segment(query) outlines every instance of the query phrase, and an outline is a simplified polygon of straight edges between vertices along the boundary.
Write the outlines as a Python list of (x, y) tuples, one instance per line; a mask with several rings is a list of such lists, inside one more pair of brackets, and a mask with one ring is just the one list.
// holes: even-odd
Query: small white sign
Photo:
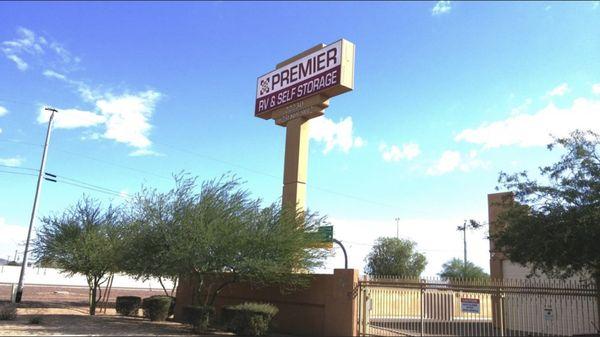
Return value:
[(479, 299), (467, 298), (461, 298), (461, 310), (462, 312), (479, 314), (480, 312), (480, 301)]
[(543, 313), (544, 320), (549, 321), (554, 320), (554, 317), (553, 308), (544, 308)]

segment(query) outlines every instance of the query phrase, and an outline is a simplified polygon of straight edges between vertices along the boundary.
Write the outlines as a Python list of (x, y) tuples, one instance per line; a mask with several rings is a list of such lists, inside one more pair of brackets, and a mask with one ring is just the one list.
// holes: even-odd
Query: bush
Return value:
[(16, 319), (17, 315), (17, 308), (15, 305), (11, 304), (8, 304), (0, 306), (0, 320), (12, 320)]
[(37, 325), (42, 323), (43, 319), (43, 317), (41, 316), (33, 316), (28, 319), (29, 324)]
[(168, 296), (171, 298), (171, 304), (169, 308), (168, 318), (174, 315), (175, 305), (175, 297), (172, 296)]
[(278, 310), (274, 305), (263, 303), (244, 303), (239, 305), (225, 307), (223, 313), (224, 318), (228, 330), (240, 335), (262, 336), (268, 332), (272, 318), (277, 314)]
[(169, 315), (169, 311), (173, 297), (161, 295), (157, 295), (143, 299), (142, 305), (144, 316), (149, 318), (152, 321), (165, 321)]
[(141, 298), (136, 296), (118, 296), (116, 300), (115, 308), (117, 313), (124, 316), (137, 316), (139, 312), (139, 309), (141, 305)]
[(206, 331), (209, 325), (211, 317), (214, 315), (214, 307), (210, 306), (185, 306), (183, 309), (183, 320), (187, 323), (192, 325), (194, 332), (199, 333)]

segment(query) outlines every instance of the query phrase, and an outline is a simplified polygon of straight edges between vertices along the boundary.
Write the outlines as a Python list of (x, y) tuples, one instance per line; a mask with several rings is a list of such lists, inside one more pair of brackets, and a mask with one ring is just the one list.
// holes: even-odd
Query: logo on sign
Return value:
[(269, 93), (270, 89), (269, 87), (270, 85), (270, 78), (266, 78), (266, 79), (261, 80), (260, 85), (261, 89), (260, 90), (260, 95), (265, 95), (263, 94)]

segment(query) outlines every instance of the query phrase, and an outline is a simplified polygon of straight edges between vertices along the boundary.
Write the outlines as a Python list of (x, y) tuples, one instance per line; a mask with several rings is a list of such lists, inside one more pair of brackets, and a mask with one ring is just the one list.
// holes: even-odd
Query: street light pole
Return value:
[(465, 220), (463, 227), (463, 234), (464, 252), (464, 269), (466, 273), (467, 263), (467, 242), (466, 238), (467, 228), (467, 221)]
[(14, 298), (15, 303), (20, 303), (22, 298), (24, 277), (25, 272), (28, 262), (29, 245), (30, 241), (31, 233), (36, 214), (39, 196), (41, 189), (45, 167), (47, 153), (50, 137), (53, 119), (57, 110), (52, 108), (47, 108), (44, 109), (51, 112), (49, 119), (43, 152), (41, 162), (33, 205), (25, 247), (16, 295)]
[(395, 218), (397, 230), (396, 237), (398, 240), (399, 238), (399, 222), (400, 218), (398, 217)]

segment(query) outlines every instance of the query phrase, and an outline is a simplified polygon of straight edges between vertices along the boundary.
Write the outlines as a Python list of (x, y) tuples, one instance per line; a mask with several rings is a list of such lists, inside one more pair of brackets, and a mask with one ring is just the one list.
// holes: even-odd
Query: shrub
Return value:
[(17, 315), (17, 308), (15, 305), (11, 304), (8, 304), (0, 306), (0, 320), (12, 320), (16, 319)]
[(277, 314), (278, 310), (274, 305), (264, 303), (245, 303), (238, 305), (225, 307), (223, 314), (225, 316), (227, 329), (239, 335), (261, 336), (267, 334), (272, 318)]
[(157, 295), (143, 299), (142, 305), (144, 316), (149, 318), (152, 321), (162, 321), (166, 320), (169, 314), (169, 310), (171, 305), (172, 300), (171, 296)]
[(170, 317), (174, 315), (175, 305), (175, 300), (176, 298), (172, 296), (168, 296), (171, 298), (171, 303), (169, 309), (168, 317)]
[(141, 298), (136, 296), (118, 296), (116, 300), (115, 308), (117, 313), (124, 316), (137, 316), (139, 312), (139, 309), (141, 305)]
[(31, 316), (28, 321), (30, 325), (31, 324), (37, 325), (42, 323), (43, 319), (43, 317), (41, 316)]
[(192, 325), (194, 332), (199, 333), (206, 331), (209, 325), (211, 317), (214, 315), (214, 307), (210, 306), (185, 306), (183, 310), (183, 318), (185, 322)]

